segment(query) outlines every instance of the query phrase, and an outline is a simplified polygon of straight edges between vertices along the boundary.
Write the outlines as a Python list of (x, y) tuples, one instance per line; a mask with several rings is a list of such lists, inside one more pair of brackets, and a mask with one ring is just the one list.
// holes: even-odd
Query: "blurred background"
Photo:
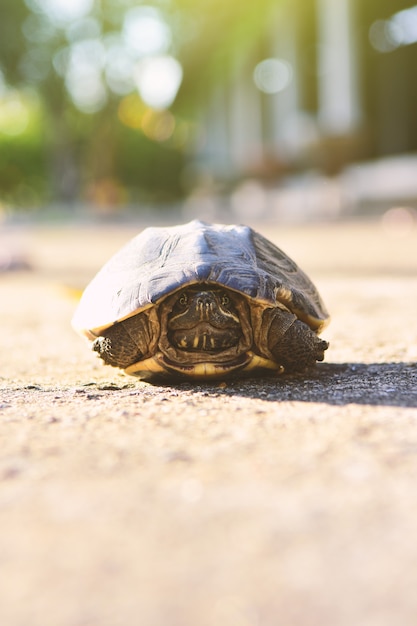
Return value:
[(7, 217), (20, 215), (141, 214), (180, 210), (182, 215), (213, 218), (229, 213), (239, 220), (328, 218), (395, 208), (398, 219), (414, 220), (417, 195), (417, 5), (407, 0), (211, 0), (2, 0), (0, 11), (0, 215)]

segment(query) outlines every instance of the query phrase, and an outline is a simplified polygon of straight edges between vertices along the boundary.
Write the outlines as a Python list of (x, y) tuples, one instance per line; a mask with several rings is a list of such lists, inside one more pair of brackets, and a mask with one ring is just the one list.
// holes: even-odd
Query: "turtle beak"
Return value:
[(193, 301), (194, 307), (197, 315), (200, 321), (210, 321), (210, 314), (215, 303), (214, 297), (211, 293), (207, 292), (200, 292), (195, 295)]

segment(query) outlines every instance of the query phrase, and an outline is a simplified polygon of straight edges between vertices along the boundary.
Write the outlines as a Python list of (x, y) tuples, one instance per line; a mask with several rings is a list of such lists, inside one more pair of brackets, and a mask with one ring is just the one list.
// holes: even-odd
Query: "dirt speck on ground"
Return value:
[(0, 234), (0, 244), (23, 248), (33, 268), (0, 274), (0, 542), (0, 624), (7, 626), (253, 626), (369, 626), (414, 625), (417, 613), (417, 500), (416, 491), (417, 459), (417, 227), (405, 233), (388, 232), (376, 221), (280, 229), (266, 226), (258, 227), (299, 262), (315, 281), (333, 317), (324, 337), (332, 343), (324, 361), (310, 375), (161, 386), (146, 384), (102, 365), (70, 326), (76, 293), (112, 253), (136, 231), (130, 227), (12, 229)]

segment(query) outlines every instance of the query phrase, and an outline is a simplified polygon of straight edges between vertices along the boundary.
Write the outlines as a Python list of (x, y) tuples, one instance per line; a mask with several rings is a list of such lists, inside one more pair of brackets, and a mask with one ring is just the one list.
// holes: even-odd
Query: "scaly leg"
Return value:
[(296, 316), (281, 310), (269, 310), (269, 329), (267, 337), (268, 348), (277, 362), (283, 366), (286, 372), (292, 372), (303, 371), (313, 366), (316, 362), (324, 360), (324, 352), (327, 350), (329, 343), (319, 338), (315, 332), (310, 329), (308, 325), (296, 318)]
[(119, 323), (116, 323), (104, 331), (102, 335), (95, 339), (92, 348), (96, 351), (106, 364), (123, 369), (142, 359), (144, 355), (148, 352), (150, 340), (149, 327), (147, 316), (144, 314), (140, 314)]

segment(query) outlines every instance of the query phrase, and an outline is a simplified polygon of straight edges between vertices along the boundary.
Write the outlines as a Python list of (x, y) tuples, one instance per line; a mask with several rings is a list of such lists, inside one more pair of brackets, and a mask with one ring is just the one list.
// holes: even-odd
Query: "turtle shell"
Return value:
[(181, 226), (147, 228), (128, 243), (105, 264), (85, 290), (72, 322), (75, 329), (91, 338), (96, 336), (116, 322), (126, 319), (159, 302), (168, 295), (181, 288), (198, 283), (213, 284), (233, 290), (265, 306), (283, 305), (318, 333), (328, 320), (328, 313), (314, 285), (304, 272), (281, 250), (248, 226), (209, 224), (196, 220)]

